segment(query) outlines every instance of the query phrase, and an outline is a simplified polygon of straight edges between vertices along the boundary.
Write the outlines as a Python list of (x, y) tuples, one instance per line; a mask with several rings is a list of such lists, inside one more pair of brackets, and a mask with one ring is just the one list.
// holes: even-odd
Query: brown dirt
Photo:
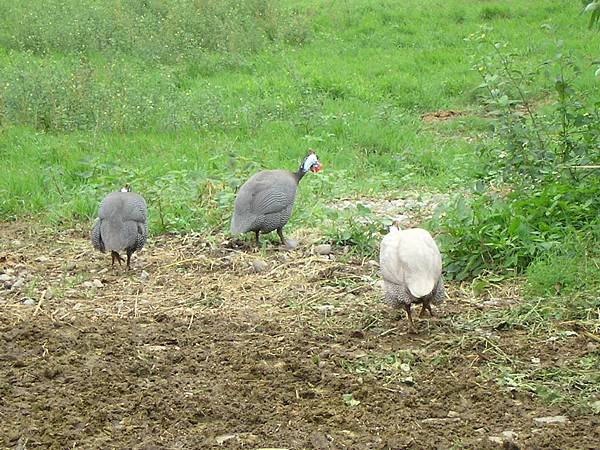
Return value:
[(448, 110), (441, 110), (433, 112), (422, 114), (421, 119), (425, 122), (437, 122), (450, 120), (464, 115), (464, 113), (460, 111)]
[[(34, 224), (0, 224), (0, 272), (22, 273), (26, 282), (20, 289), (0, 289), (0, 446), (8, 448), (312, 448), (351, 449), (500, 448), (488, 438), (509, 430), (517, 433), (516, 444), (505, 444), (505, 448), (595, 448), (600, 431), (600, 418), (569, 406), (549, 406), (526, 394), (508, 391), (484, 375), (491, 360), (527, 359), (534, 353), (550, 364), (581, 356), (586, 343), (580, 336), (554, 341), (535, 340), (520, 331), (467, 329), (461, 320), (481, 314), (488, 307), (457, 286), (449, 286), (450, 300), (440, 307), (440, 318), (420, 320), (420, 334), (408, 336), (404, 319), (381, 303), (376, 266), (368, 261), (345, 261), (312, 254), (307, 242), (291, 253), (270, 245), (264, 254), (209, 243), (200, 236), (163, 236), (153, 240), (133, 262), (134, 270), (108, 269), (111, 257), (93, 252), (84, 230), (54, 232)], [(567, 415), (569, 424), (535, 427), (533, 417)], [(516, 299), (502, 291), (489, 304), (509, 306)], [(263, 258), (269, 265), (264, 272), (252, 273), (251, 261)], [(35, 305), (22, 304), (24, 297), (37, 301)], [(102, 287), (92, 287), (93, 280), (100, 280)]]

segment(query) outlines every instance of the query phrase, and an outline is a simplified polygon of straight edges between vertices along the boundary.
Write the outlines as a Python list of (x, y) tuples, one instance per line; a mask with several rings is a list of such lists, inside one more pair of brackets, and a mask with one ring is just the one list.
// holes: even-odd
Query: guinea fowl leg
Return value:
[(417, 332), (412, 319), (411, 308), (411, 304), (408, 304), (404, 303), (404, 307), (406, 311), (409, 323), (409, 332), (411, 333), (415, 333)]
[(125, 261), (119, 254), (119, 253), (115, 251), (111, 251), (112, 260), (112, 264), (113, 266), (116, 259), (119, 263), (120, 266), (121, 264), (121, 263)]
[(255, 242), (257, 247), (261, 246), (260, 245), (259, 240), (259, 232), (257, 229), (255, 232)]
[(285, 247), (286, 243), (285, 239), (283, 235), (282, 228), (278, 228), (277, 230), (277, 234), (278, 234), (281, 240), (282, 244), (283, 245), (284, 245)]
[(128, 270), (131, 270), (130, 263), (130, 259), (133, 252), (134, 251), (127, 250), (127, 259), (126, 263)]
[(425, 313), (426, 309), (430, 314), (433, 318), (433, 313), (431, 308), (430, 301), (423, 301), (422, 306), (421, 312), (420, 313), (419, 318), (423, 318), (425, 317)]

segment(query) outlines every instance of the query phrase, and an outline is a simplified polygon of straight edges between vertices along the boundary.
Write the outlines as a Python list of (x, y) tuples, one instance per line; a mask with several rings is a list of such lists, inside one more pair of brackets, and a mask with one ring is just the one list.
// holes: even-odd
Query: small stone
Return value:
[(148, 280), (150, 276), (149, 273), (144, 270), (143, 269), (140, 275), (140, 278), (143, 280)]
[(323, 305), (319, 307), (319, 312), (323, 315), (327, 317), (333, 315), (335, 309), (333, 305), (330, 305), (326, 304), (328, 305)]
[(24, 285), (25, 281), (23, 278), (18, 278), (12, 285), (12, 289), (18, 289), (22, 287)]
[(44, 263), (50, 261), (50, 258), (46, 256), (43, 255), (38, 257), (35, 260), (38, 262)]
[(29, 298), (25, 298), (22, 300), (22, 304), (30, 306), (32, 306), (36, 304), (36, 301), (33, 299)]
[(450, 410), (447, 415), (447, 417), (460, 417), (460, 414), (458, 412), (451, 410)]
[(102, 288), (104, 286), (100, 279), (94, 279), (93, 282), (92, 281), (94, 287), (98, 288)]
[(14, 278), (11, 275), (7, 274), (1, 274), (0, 277), (0, 282), (9, 282)]
[(542, 417), (536, 418), (533, 419), (535, 423), (537, 426), (541, 426), (555, 424), (565, 424), (569, 422), (568, 418), (565, 416), (550, 416), (546, 417)]
[(353, 293), (349, 293), (344, 296), (344, 301), (348, 302), (352, 302), (356, 300), (356, 295), (352, 294)]
[(252, 264), (253, 271), (256, 273), (259, 273), (264, 271), (268, 268), (268, 264), (265, 261), (261, 260), (255, 260)]
[(504, 441), (510, 442), (514, 442), (518, 438), (518, 434), (512, 430), (502, 431), (501, 435)]
[(286, 247), (288, 250), (292, 250), (297, 248), (299, 243), (297, 240), (291, 239), (287, 239), (286, 242)]
[(94, 284), (93, 283), (89, 281), (86, 281), (82, 283), (83, 287), (90, 288), (94, 287)]
[(530, 359), (533, 364), (540, 364), (541, 361), (540, 358), (534, 357)]
[(491, 442), (501, 445), (503, 444), (503, 439), (497, 436), (489, 436), (488, 439)]
[(104, 268), (102, 269), (97, 272), (99, 275), (102, 274), (106, 273), (108, 272), (108, 268)]
[(330, 244), (319, 244), (314, 247), (314, 251), (318, 254), (323, 255), (329, 255), (332, 251), (332, 245)]
[(69, 272), (70, 272), (76, 269), (77, 265), (75, 264), (77, 263), (71, 262), (65, 266), (65, 270)]

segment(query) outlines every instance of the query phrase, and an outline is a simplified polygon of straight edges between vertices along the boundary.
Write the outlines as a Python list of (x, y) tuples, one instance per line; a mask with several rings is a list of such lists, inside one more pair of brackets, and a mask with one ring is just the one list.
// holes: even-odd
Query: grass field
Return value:
[[(516, 272), (487, 267), (476, 277), (450, 283), (447, 311), (413, 339), (381, 304), (376, 271), (371, 263), (388, 220), (403, 213), (410, 224), (431, 227), (432, 206), (447, 206), (455, 196), (471, 199), (488, 179), (494, 156), (480, 150), (498, 144), (492, 132), (498, 118), (482, 100), (481, 79), (472, 66), (493, 51), (474, 36), (508, 43), (513, 63), (524, 68), (550, 63), (530, 77), (527, 106), (545, 112), (556, 103), (557, 54), (570, 55), (581, 71), (569, 81), (587, 105), (597, 105), (600, 98), (594, 63), (599, 57), (597, 32), (589, 30), (579, 2), (517, 1), (220, 0), (121, 0), (80, 2), (23, 0), (15, 4), (0, 1), (0, 272), (26, 280), (21, 290), (7, 285), (0, 303), (4, 375), (7, 382), (0, 386), (3, 445), (39, 447), (150, 446), (153, 433), (160, 447), (204, 446), (314, 448), (483, 448), (504, 431), (516, 431), (522, 448), (585, 448), (600, 431), (600, 334), (600, 265), (598, 221), (588, 224), (598, 200), (581, 200), (587, 215), (561, 202), (568, 194), (557, 193), (552, 208), (579, 214), (568, 232), (552, 238), (560, 244)], [(264, 168), (296, 169), (309, 147), (317, 151), (325, 170), (304, 177), (288, 232), (300, 241), (300, 249), (287, 253), (269, 244), (258, 254), (230, 249), (228, 231), (236, 189), (253, 173)], [(148, 200), (151, 238), (131, 274), (101, 270), (107, 262), (85, 242), (101, 199), (127, 182)], [(568, 415), (571, 424), (535, 428), (534, 417)], [(334, 258), (318, 258), (309, 249), (315, 242), (334, 242)], [(269, 273), (255, 275), (249, 268), (256, 257), (268, 261)], [(346, 201), (376, 206), (341, 212), (333, 207)], [(260, 413), (241, 418), (249, 403), (266, 402)], [(387, 201), (402, 200), (395, 210), (377, 209)], [(122, 394), (121, 404), (109, 398), (113, 388)], [(490, 231), (502, 237), (509, 233), (499, 225)], [(320, 311), (332, 305), (336, 314), (323, 317)], [(598, 185), (598, 175), (591, 175), (590, 192)], [(86, 430), (79, 442), (72, 428)], [(77, 401), (67, 395), (76, 384)], [(146, 400), (131, 391), (150, 393)]]

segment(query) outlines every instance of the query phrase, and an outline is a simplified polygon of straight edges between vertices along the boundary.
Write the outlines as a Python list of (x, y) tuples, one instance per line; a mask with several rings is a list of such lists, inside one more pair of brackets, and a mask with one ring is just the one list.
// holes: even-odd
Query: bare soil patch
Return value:
[(433, 112), (422, 114), (421, 119), (425, 122), (437, 122), (450, 120), (464, 115), (464, 113), (460, 111), (450, 110), (441, 110)]
[[(449, 285), (450, 298), (438, 311), (439, 317), (419, 321), (419, 335), (408, 335), (403, 315), (382, 305), (376, 265), (367, 261), (315, 255), (307, 241), (291, 252), (270, 245), (265, 254), (210, 243), (201, 236), (160, 236), (133, 260), (133, 271), (110, 267), (110, 257), (93, 252), (85, 230), (50, 231), (33, 224), (3, 223), (0, 235), (0, 272), (24, 278), (19, 288), (0, 287), (0, 446), (7, 448), (336, 448), (499, 448), (490, 438), (512, 430), (512, 448), (595, 448), (600, 434), (600, 418), (570, 406), (550, 406), (529, 395), (506, 390), (484, 375), (489, 361), (498, 358), (528, 358), (534, 351), (547, 365), (582, 356), (586, 342), (579, 335), (553, 342), (533, 341), (525, 332), (466, 328), (462, 321), (493, 308), (508, 307), (519, 299), (495, 294), (492, 303), (473, 298), (459, 286)], [(533, 418), (565, 415), (569, 422), (538, 426)], [(258, 258), (267, 262), (266, 270), (255, 274), (251, 263)]]

